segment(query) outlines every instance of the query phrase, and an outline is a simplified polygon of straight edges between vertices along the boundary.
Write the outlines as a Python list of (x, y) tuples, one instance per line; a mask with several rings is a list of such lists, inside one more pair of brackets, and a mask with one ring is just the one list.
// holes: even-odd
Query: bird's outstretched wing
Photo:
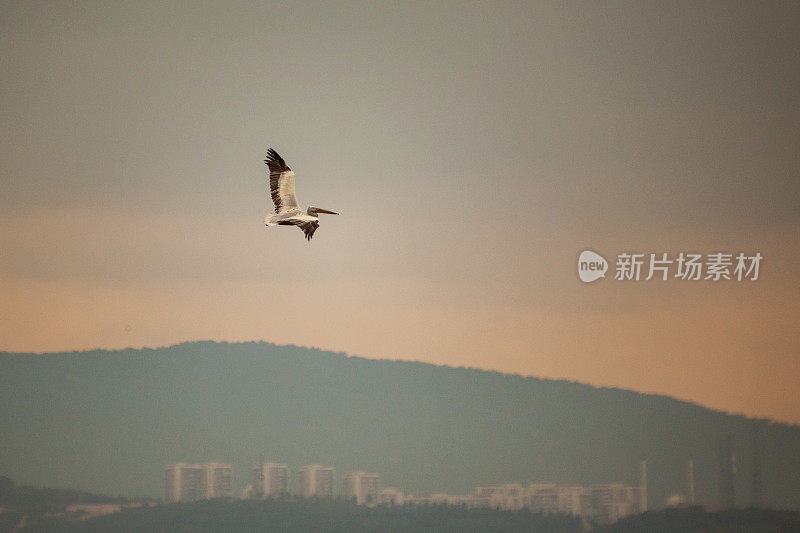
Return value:
[(319, 226), (319, 221), (309, 216), (301, 215), (291, 216), (276, 223), (279, 225), (294, 225), (303, 230), (307, 240), (310, 241), (314, 233)]
[(280, 214), (292, 209), (298, 209), (299, 205), (295, 196), (295, 173), (288, 167), (283, 159), (274, 149), (269, 148), (265, 162), (268, 165), (270, 173), (270, 190), (276, 213)]
[(315, 220), (311, 221), (305, 221), (295, 224), (302, 229), (308, 241), (312, 239), (314, 233), (319, 226), (319, 222)]

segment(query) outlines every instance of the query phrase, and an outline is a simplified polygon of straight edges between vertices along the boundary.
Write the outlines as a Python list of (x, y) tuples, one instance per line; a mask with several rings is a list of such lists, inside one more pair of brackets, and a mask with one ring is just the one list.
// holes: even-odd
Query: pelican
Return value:
[(265, 162), (269, 166), (270, 176), (270, 189), (273, 202), (275, 206), (275, 214), (268, 214), (264, 220), (265, 226), (286, 225), (294, 225), (302, 229), (309, 242), (319, 225), (318, 213), (338, 215), (339, 213), (324, 209), (310, 206), (305, 210), (301, 209), (295, 196), (295, 174), (286, 164), (282, 157), (273, 149), (269, 148)]

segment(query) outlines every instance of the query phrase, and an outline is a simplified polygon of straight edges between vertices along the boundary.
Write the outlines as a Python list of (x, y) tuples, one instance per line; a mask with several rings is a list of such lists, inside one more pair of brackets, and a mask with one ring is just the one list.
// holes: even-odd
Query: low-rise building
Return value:
[(512, 484), (492, 485), (486, 485), (478, 486), (473, 500), (473, 505), (480, 507), (487, 507), (508, 510), (517, 510), (523, 508), (523, 491), (522, 486), (518, 483), (510, 483)]
[(402, 492), (393, 488), (386, 488), (378, 492), (377, 503), (383, 505), (387, 505), (391, 506), (398, 505), (402, 505), (404, 502), (404, 496)]

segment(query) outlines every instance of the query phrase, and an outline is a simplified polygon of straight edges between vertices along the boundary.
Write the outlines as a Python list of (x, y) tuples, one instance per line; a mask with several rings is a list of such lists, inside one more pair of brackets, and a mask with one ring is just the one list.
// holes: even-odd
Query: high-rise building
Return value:
[(325, 498), (332, 498), (334, 495), (334, 485), (335, 469), (329, 466), (317, 465), (306, 465), (298, 470), (298, 486), (300, 496), (306, 498), (314, 496)]
[(642, 487), (628, 486), (621, 483), (609, 483), (594, 487), (593, 492), (594, 496), (593, 501), (593, 518), (601, 523), (613, 523), (623, 517), (643, 512), (642, 507)]
[(208, 499), (226, 497), (233, 497), (232, 482), (232, 466), (228, 464), (224, 464), (213, 462), (209, 462), (198, 465), (201, 469), (201, 476), (200, 493), (202, 499)]
[(166, 471), (165, 501), (172, 503), (176, 502), (232, 496), (232, 465), (211, 462), (200, 464), (174, 463), (167, 466)]
[(344, 484), (344, 491), (345, 495), (348, 499), (355, 498), (357, 504), (362, 505), (366, 504), (369, 505), (378, 503), (379, 480), (379, 475), (377, 474), (359, 471), (350, 473), (345, 477)]
[(643, 512), (647, 511), (648, 507), (647, 477), (647, 463), (644, 459), (641, 463), (641, 481), (639, 495), (640, 495), (639, 512)]
[(751, 507), (760, 507), (763, 505), (761, 468), (760, 449), (760, 430), (759, 421), (753, 419), (752, 424), (753, 435), (752, 436), (752, 468), (751, 491)]
[(289, 470), (287, 465), (270, 462), (262, 462), (253, 469), (254, 480), (253, 481), (253, 495), (257, 497), (276, 497), (289, 491), (288, 484)]
[(165, 470), (166, 477), (165, 494), (165, 502), (172, 503), (182, 501), (192, 501), (200, 498), (200, 482), (201, 470), (195, 465), (184, 463), (174, 463), (167, 466)]
[(726, 435), (723, 440), (719, 448), (719, 504), (721, 508), (727, 509), (735, 507), (735, 490), (734, 486), (735, 466), (735, 457), (733, 451), (731, 435)]

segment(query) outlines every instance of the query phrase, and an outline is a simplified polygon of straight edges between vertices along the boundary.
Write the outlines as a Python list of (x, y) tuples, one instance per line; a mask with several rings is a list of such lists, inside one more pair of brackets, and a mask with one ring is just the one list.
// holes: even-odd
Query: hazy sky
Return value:
[[(313, 346), (361, 355), (478, 367), (662, 393), (735, 412), (800, 423), (800, 17), (799, 3), (712, 2), (548, 3), (295, 3), (253, 6), (249, 2), (208, 4), (4, 2), (0, 22), (0, 350), (41, 351), (164, 345), (189, 339), (257, 340)], [(764, 257), (758, 281), (614, 281), (612, 276), (590, 285), (579, 282), (575, 261), (583, 249), (597, 250), (613, 262), (619, 252), (760, 252)], [(263, 154), (272, 145), (296, 172), (298, 200), (342, 213), (324, 217), (311, 244), (297, 228), (264, 228), (262, 218), (271, 209)]]

